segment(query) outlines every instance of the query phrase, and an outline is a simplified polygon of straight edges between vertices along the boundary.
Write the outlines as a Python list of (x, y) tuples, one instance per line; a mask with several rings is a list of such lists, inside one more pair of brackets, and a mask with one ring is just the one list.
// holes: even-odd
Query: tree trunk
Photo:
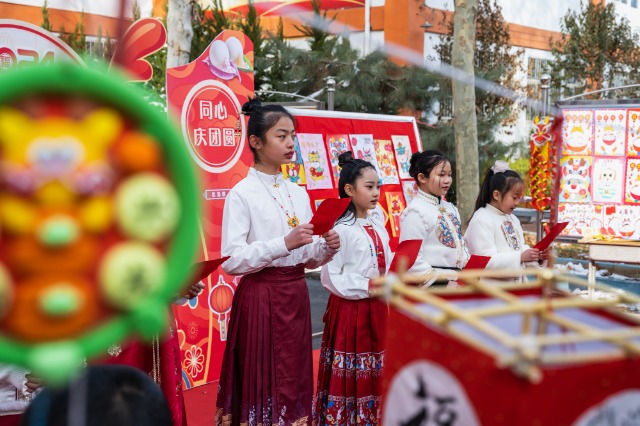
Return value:
[(168, 44), (166, 68), (171, 68), (187, 64), (189, 62), (189, 58), (191, 47), (191, 43), (193, 36), (192, 21), (192, 9), (191, 0), (168, 0), (167, 25), (167, 46)]
[(457, 195), (458, 208), (463, 223), (467, 222), (473, 213), (474, 205), (479, 189), (479, 164), (474, 77), (475, 23), (478, 4), (478, 0), (456, 0), (455, 4), (452, 55), (452, 66), (464, 72), (467, 77), (462, 81), (455, 79), (452, 83), (454, 114), (454, 130), (456, 159)]

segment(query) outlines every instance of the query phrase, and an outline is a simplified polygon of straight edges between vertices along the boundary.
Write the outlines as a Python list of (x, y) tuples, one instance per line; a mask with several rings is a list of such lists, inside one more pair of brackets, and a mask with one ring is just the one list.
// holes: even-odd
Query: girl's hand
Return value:
[(521, 262), (531, 262), (536, 261), (540, 259), (540, 250), (538, 249), (530, 249), (521, 253)]
[(339, 235), (336, 231), (332, 229), (326, 233), (322, 236), (325, 240), (330, 249), (338, 250), (340, 247), (340, 237)]
[(313, 229), (314, 225), (308, 223), (299, 225), (290, 232), (284, 239), (287, 250), (291, 251), (292, 250), (301, 247), (310, 243), (313, 241), (312, 234), (313, 236)]
[(200, 282), (193, 284), (189, 287), (184, 295), (184, 297), (189, 298), (187, 299), (192, 299), (196, 297), (201, 293), (205, 286), (205, 284), (200, 281)]
[(42, 381), (41, 379), (29, 373), (28, 372), (25, 376), (26, 380), (26, 384), (25, 384), (28, 393), (32, 393), (43, 386)]
[(552, 247), (548, 247), (548, 248), (541, 252), (540, 253), (540, 260), (547, 260), (550, 258), (551, 252)]

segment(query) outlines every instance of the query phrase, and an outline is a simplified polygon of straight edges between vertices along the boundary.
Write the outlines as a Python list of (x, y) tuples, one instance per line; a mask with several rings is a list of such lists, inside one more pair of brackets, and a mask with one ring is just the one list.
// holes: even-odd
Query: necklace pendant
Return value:
[(287, 222), (290, 227), (293, 228), (297, 227), (299, 224), (300, 223), (298, 218), (296, 217), (298, 216), (294, 216), (289, 218), (288, 218)]

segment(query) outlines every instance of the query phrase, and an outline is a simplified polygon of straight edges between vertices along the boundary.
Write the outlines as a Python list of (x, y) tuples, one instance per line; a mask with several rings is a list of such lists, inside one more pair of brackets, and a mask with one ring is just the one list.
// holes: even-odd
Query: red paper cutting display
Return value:
[(351, 202), (351, 198), (345, 198), (341, 199), (335, 198), (331, 198), (323, 201), (318, 208), (311, 220), (310, 223), (314, 225), (313, 235), (323, 235), (327, 232), (332, 229), (336, 221), (345, 211)]
[(564, 230), (568, 224), (568, 222), (563, 222), (561, 223), (557, 223), (542, 240), (539, 241), (533, 248), (543, 251), (547, 249), (551, 244), (560, 234)]
[(407, 270), (411, 268), (415, 262), (419, 253), (420, 249), (422, 245), (422, 240), (406, 240), (398, 244), (397, 248), (390, 267), (388, 272), (396, 272), (399, 259), (406, 259), (406, 268)]

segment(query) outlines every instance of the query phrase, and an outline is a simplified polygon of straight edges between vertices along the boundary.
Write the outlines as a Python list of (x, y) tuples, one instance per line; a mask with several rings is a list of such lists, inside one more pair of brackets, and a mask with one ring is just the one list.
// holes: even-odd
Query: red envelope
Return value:
[(541, 251), (546, 250), (550, 245), (564, 229), (568, 224), (568, 222), (562, 222), (556, 224), (548, 233), (545, 237), (536, 244), (533, 248), (539, 249)]
[(389, 269), (389, 272), (396, 272), (397, 264), (398, 260), (402, 258), (407, 258), (407, 269), (411, 268), (415, 262), (419, 253), (419, 251), (422, 245), (422, 240), (416, 239), (414, 240), (406, 240), (398, 244), (395, 254)]
[(215, 272), (217, 268), (229, 258), (229, 256), (213, 260), (201, 262), (194, 264), (192, 269), (194, 272), (194, 277), (192, 280), (192, 282), (196, 283), (205, 279), (214, 272)]
[[(471, 255), (467, 263), (463, 269), (463, 271), (468, 270), (481, 269), (485, 269), (487, 265), (491, 258), (490, 256)], [(462, 287), (466, 284), (462, 281), (458, 280), (457, 281)]]
[(487, 265), (491, 258), (490, 256), (471, 255), (468, 261), (463, 270), (478, 269), (485, 269)]
[(332, 229), (337, 219), (344, 213), (351, 201), (351, 198), (330, 198), (324, 200), (320, 205), (309, 223), (314, 225), (313, 235), (322, 235)]

